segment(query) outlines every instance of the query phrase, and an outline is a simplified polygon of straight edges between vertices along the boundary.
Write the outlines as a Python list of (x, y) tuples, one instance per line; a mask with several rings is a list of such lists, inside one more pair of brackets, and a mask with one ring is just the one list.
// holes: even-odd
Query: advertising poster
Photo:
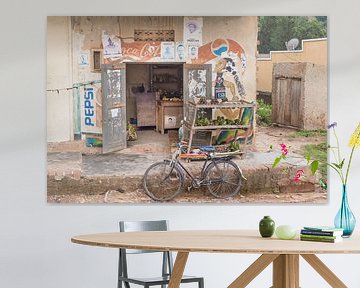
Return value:
[(202, 38), (203, 18), (201, 17), (184, 17), (184, 37), (185, 45), (190, 46), (198, 46), (196, 47), (202, 46)]
[(101, 121), (102, 117), (101, 92), (101, 83), (95, 83), (91, 85), (82, 86), (80, 92), (80, 102), (81, 124), (81, 131), (84, 135), (84, 133), (102, 133), (102, 126)]
[(104, 51), (103, 54), (105, 59), (110, 58), (120, 58), (121, 56), (121, 41), (118, 37), (114, 35), (110, 35), (105, 31), (103, 31), (102, 34), (102, 43)]

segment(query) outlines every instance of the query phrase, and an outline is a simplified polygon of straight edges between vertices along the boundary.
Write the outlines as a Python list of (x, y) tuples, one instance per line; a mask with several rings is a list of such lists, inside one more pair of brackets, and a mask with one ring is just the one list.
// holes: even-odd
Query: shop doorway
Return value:
[[(188, 103), (196, 97), (211, 97), (211, 73), (210, 64), (196, 65), (178, 63), (160, 63), (130, 63), (115, 65), (104, 65), (102, 71), (103, 103), (103, 153), (116, 151), (138, 144), (147, 144), (162, 143), (169, 146), (174, 142), (178, 141), (177, 132), (184, 117), (190, 117)], [(127, 143), (127, 134), (126, 127), (130, 124), (137, 130), (137, 139)]]

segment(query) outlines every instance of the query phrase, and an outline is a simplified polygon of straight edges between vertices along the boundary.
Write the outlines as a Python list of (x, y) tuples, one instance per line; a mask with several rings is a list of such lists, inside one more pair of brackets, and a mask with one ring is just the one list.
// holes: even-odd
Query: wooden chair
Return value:
[[(168, 251), (164, 252), (158, 251), (128, 249), (119, 249), (118, 282), (118, 288), (122, 288), (122, 284), (124, 283), (125, 288), (131, 288), (130, 283), (139, 285), (148, 288), (151, 286), (160, 286), (164, 288), (169, 282), (172, 271), (173, 263), (172, 254)], [(140, 254), (142, 253), (163, 253), (162, 268), (162, 273), (160, 277), (143, 278), (137, 277), (128, 277), (127, 260), (127, 254)], [(158, 221), (120, 221), (120, 232), (149, 231), (168, 231), (168, 222), (165, 220), (160, 220)], [(197, 282), (199, 288), (204, 288), (204, 280), (202, 277), (186, 276), (184, 275), (180, 283), (188, 283)]]

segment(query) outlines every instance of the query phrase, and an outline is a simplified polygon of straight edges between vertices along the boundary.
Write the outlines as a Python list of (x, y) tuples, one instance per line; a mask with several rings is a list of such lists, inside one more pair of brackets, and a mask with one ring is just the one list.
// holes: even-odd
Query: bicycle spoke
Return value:
[(219, 198), (225, 198), (230, 197), (236, 194), (240, 190), (241, 178), (241, 174), (235, 163), (228, 160), (219, 160), (212, 163), (208, 166), (206, 175), (208, 183), (207, 187), (210, 193)]
[(177, 167), (170, 166), (170, 163), (166, 162), (162, 162), (151, 165), (145, 173), (143, 182), (145, 191), (152, 199), (159, 201), (165, 201), (170, 200), (176, 196), (181, 190), (183, 183), (183, 177), (179, 171)]
[(223, 182), (231, 185), (236, 186), (238, 185), (238, 183), (234, 183), (224, 180)]

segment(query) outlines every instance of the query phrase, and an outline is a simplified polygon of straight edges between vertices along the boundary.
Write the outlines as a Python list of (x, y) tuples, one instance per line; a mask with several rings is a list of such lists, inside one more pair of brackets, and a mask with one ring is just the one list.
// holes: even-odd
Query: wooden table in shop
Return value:
[(273, 288), (299, 288), (299, 256), (303, 257), (332, 287), (341, 288), (347, 286), (314, 254), (353, 254), (360, 253), (360, 236), (356, 235), (339, 243), (328, 243), (300, 241), (296, 239), (292, 240), (281, 240), (273, 238), (261, 238), (256, 230), (216, 230), (212, 231), (192, 230), (193, 231), (129, 232), (107, 233), (75, 236), (71, 239), (73, 243), (102, 247), (170, 251), (178, 252), (168, 288), (178, 288), (184, 271), (189, 252), (228, 253), (263, 254), (253, 263), (236, 279), (227, 288), (238, 288), (245, 287), (270, 264), (273, 263)]

